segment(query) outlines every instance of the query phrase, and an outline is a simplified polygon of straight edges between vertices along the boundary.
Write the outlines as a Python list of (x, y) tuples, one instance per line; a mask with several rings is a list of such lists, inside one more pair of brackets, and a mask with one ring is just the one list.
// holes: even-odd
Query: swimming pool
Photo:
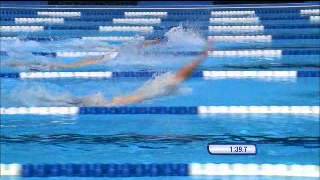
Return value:
[[(108, 8), (35, 6), (29, 7), (1, 7), (1, 175), (13, 175), (43, 179), (52, 176), (70, 176), (58, 179), (81, 177), (115, 177), (127, 179), (137, 179), (142, 176), (146, 179), (202, 179), (209, 177), (215, 179), (282, 179), (287, 176), (293, 179), (315, 179), (319, 177), (319, 127), (320, 59), (319, 42), (319, 5), (315, 3), (306, 4), (221, 6), (147, 7)], [(123, 107), (75, 107), (46, 101), (42, 99), (81, 97), (97, 93), (108, 98), (129, 94), (142, 86), (150, 91), (158, 91), (158, 86), (148, 89), (152, 80), (157, 79), (157, 85), (169, 80), (166, 72), (174, 72), (198, 57), (208, 39), (212, 48), (208, 54), (208, 58), (174, 94)], [(73, 63), (84, 57), (102, 55), (112, 47), (121, 47), (119, 55), (113, 61), (88, 67), (50, 71), (47, 66), (40, 66), (39, 72), (30, 71), (30, 67), (9, 67), (10, 62), (49, 63)], [(257, 144), (257, 155), (209, 155), (207, 148), (208, 143), (225, 144)], [(168, 42), (141, 50), (135, 48), (135, 43), (145, 39), (152, 39), (167, 36)]]

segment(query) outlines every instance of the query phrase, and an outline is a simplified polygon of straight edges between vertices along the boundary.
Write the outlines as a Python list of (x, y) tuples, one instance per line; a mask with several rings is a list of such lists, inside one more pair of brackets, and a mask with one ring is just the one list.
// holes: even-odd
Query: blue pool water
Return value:
[[(60, 103), (44, 101), (43, 98), (63, 99), (73, 97), (82, 97), (98, 93), (110, 100), (114, 97), (128, 95), (141, 87), (147, 88), (155, 77), (128, 77), (104, 79), (31, 79), (9, 78), (4, 75), (30, 71), (30, 66), (18, 67), (9, 67), (12, 62), (52, 64), (77, 62), (80, 57), (57, 57), (56, 53), (64, 51), (73, 52), (107, 51), (107, 48), (119, 48), (120, 54), (115, 60), (102, 64), (74, 69), (58, 70), (67, 72), (90, 71), (136, 72), (165, 71), (175, 72), (196, 58), (204, 48), (208, 36), (271, 35), (273, 40), (268, 42), (234, 41), (221, 42), (217, 41), (209, 42), (212, 49), (219, 51), (250, 50), (281, 50), (283, 55), (274, 57), (210, 57), (196, 70), (206, 71), (320, 71), (320, 23), (309, 22), (309, 15), (300, 15), (300, 9), (319, 9), (319, 6), (312, 6), (308, 4), (299, 4), (286, 7), (279, 7), (272, 5), (268, 8), (261, 6), (231, 8), (226, 6), (197, 9), (192, 6), (188, 7), (168, 9), (164, 6), (157, 9), (117, 9), (99, 8), (95, 10), (75, 7), (57, 10), (49, 7), (34, 7), (30, 9), (21, 7), (1, 7), (0, 26), (17, 26), (13, 18), (38, 18), (37, 11), (81, 11), (81, 17), (65, 17), (64, 24), (50, 24), (40, 23), (20, 24), (24, 26), (39, 25), (44, 26), (44, 31), (28, 32), (1, 31), (1, 37), (17, 37), (16, 41), (1, 39), (1, 107), (44, 107), (66, 106)], [(318, 115), (281, 115), (277, 114), (263, 115), (241, 115), (237, 114), (205, 116), (199, 115), (145, 114), (94, 115), (1, 115), (0, 153), (1, 163), (37, 164), (98, 163), (224, 163), (284, 164), (320, 165), (320, 128)], [(241, 79), (237, 78), (209, 79), (194, 77), (181, 85), (176, 93), (132, 105), (149, 107), (178, 106), (318, 106), (320, 102), (320, 77), (276, 78), (265, 78)], [(237, 25), (225, 23), (209, 23), (210, 11), (255, 10), (255, 17), (260, 17), (260, 22), (251, 25), (264, 25), (264, 31), (242, 32), (209, 32), (207, 26)], [(155, 25), (153, 33), (125, 32), (100, 32), (98, 26), (121, 26), (126, 24), (113, 24), (112, 18), (124, 18), (124, 11), (167, 11), (168, 15), (162, 19), (161, 24)], [(208, 143), (227, 144), (257, 144), (257, 155), (210, 155), (207, 150)], [(169, 39), (167, 43), (140, 49), (136, 48), (137, 40), (126, 42), (112, 42), (80, 39), (84, 37), (108, 37), (110, 36), (144, 36), (146, 40), (165, 36)], [(282, 179), (285, 177), (251, 176), (213, 176), (212, 179)], [(208, 179), (205, 177), (152, 177), (152, 179)], [(167, 81), (166, 76), (160, 75), (158, 84)], [(45, 66), (39, 71), (50, 71)], [(158, 91), (157, 86), (149, 91)], [(123, 179), (144, 179), (131, 177)], [(299, 177), (291, 179), (310, 179)]]

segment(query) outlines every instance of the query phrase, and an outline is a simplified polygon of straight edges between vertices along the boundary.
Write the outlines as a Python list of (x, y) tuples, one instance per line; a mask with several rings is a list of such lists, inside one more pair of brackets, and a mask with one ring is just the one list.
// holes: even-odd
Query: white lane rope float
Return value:
[[(143, 36), (99, 36), (84, 36), (79, 38), (83, 40), (101, 41), (121, 42), (123, 42), (135, 40), (141, 41), (145, 40), (145, 37)], [(0, 37), (0, 40), (3, 41), (7, 41), (22, 40), (18, 37)]]
[(190, 174), (194, 176), (271, 176), (294, 177), (319, 177), (320, 170), (319, 166), (313, 165), (296, 165), (274, 164), (239, 164), (241, 163), (233, 164), (219, 164), (207, 163), (209, 164), (192, 163), (190, 169)]
[(2, 41), (6, 41), (19, 40), (19, 38), (17, 37), (0, 37), (1, 42)]
[(320, 9), (301, 9), (300, 11), (300, 15), (308, 15), (306, 16), (311, 15), (320, 15)]
[(127, 17), (143, 17), (147, 16), (152, 17), (166, 17), (168, 14), (168, 12), (124, 12), (124, 16)]
[(44, 26), (0, 26), (0, 31), (3, 32), (33, 32), (42, 31), (44, 30)]
[(18, 24), (25, 24), (38, 23), (55, 24), (63, 24), (64, 22), (64, 18), (15, 18), (15, 23)]
[(281, 57), (282, 55), (282, 50), (228, 50), (226, 51), (208, 51), (208, 56), (211, 57)]
[(226, 36), (220, 35), (222, 36), (208, 36), (208, 40), (212, 41), (221, 42), (231, 42), (229, 43), (238, 42), (246, 41), (255, 42), (271, 42), (272, 40), (272, 36), (270, 35), (232, 35)]
[(63, 12), (47, 11), (38, 11), (37, 14), (39, 16), (44, 16), (59, 17), (79, 17), (81, 16), (81, 12)]
[(262, 25), (254, 25), (250, 26), (208, 26), (208, 30), (214, 32), (255, 32), (264, 31), (264, 26)]
[(86, 40), (90, 40), (107, 41), (124, 42), (134, 40), (145, 40), (144, 36), (104, 36), (100, 37), (81, 37), (81, 39)]
[(241, 24), (256, 24), (260, 23), (260, 21), (258, 17), (243, 17), (231, 18), (227, 18), (223, 17), (225, 18), (210, 18), (209, 21), (211, 23), (224, 23)]
[(112, 21), (114, 24), (144, 24), (148, 25), (159, 24), (161, 23), (161, 19), (159, 18), (113, 18)]
[(211, 11), (211, 16), (255, 16), (255, 11)]
[(320, 16), (310, 16), (309, 19), (311, 23), (315, 23), (316, 25), (316, 23), (320, 23)]
[(154, 31), (154, 28), (151, 26), (99, 26), (99, 31), (106, 32), (137, 32), (150, 33)]

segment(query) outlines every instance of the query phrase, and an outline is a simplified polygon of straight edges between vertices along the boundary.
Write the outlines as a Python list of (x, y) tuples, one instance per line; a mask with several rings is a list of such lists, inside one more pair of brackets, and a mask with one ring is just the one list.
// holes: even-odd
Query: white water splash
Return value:
[[(26, 82), (27, 83), (23, 83), (14, 89), (13, 89), (9, 96), (12, 97), (9, 99), (14, 99), (19, 102), (16, 103), (26, 106), (64, 106), (66, 105), (65, 100), (70, 100), (74, 97), (69, 93), (62, 89), (64, 88), (62, 88), (57, 86), (53, 86), (52, 84), (45, 84)], [(44, 86), (46, 85), (50, 86), (48, 87)]]
[(185, 28), (181, 25), (179, 25), (179, 26), (171, 28), (168, 32), (165, 33), (166, 38), (167, 36), (168, 41), (167, 46), (171, 47), (169, 48), (194, 47), (202, 48), (205, 46), (206, 42), (205, 38), (204, 38), (196, 31), (192, 29), (189, 29)]
[(169, 95), (175, 92), (176, 92), (177, 87), (177, 83), (175, 81), (175, 74), (171, 72), (168, 72), (154, 77), (154, 78), (147, 81), (143, 84), (140, 88), (133, 92), (133, 95), (142, 96), (148, 99), (160, 96), (164, 96)]

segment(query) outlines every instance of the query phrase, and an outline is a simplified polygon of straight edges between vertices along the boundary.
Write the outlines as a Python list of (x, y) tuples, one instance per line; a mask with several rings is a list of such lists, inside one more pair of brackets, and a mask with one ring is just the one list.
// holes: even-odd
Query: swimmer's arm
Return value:
[[(182, 82), (188, 78), (192, 73), (202, 62), (206, 58), (202, 57), (198, 59), (191, 64), (185, 67), (177, 73), (175, 77), (178, 82), (177, 84)], [(133, 95), (129, 96), (117, 97), (113, 99), (110, 105), (112, 106), (119, 105), (125, 105), (137, 103), (144, 102), (142, 101), (149, 99), (145, 96), (141, 95)]]
[[(192, 64), (188, 65), (178, 72), (175, 77), (178, 82), (180, 83), (188, 78), (192, 73), (207, 57), (207, 48), (202, 54), (202, 56), (195, 60)], [(144, 101), (151, 98), (149, 98), (140, 94), (136, 95), (132, 95), (130, 96), (118, 97), (114, 98), (110, 104), (107, 104), (111, 106), (120, 105), (125, 105), (143, 102)]]
[(114, 98), (110, 104), (107, 105), (114, 106), (121, 105), (125, 105), (137, 103), (143, 102), (143, 101), (147, 99), (143, 96), (139, 95), (133, 95), (129, 96), (119, 97)]
[(190, 64), (186, 66), (183, 68), (178, 72), (177, 73), (175, 77), (179, 82), (181, 82), (185, 80), (189, 77), (190, 77), (192, 73), (202, 62), (206, 60), (207, 56), (207, 50), (206, 50), (202, 53), (201, 57), (200, 57), (195, 60)]
[[(97, 59), (84, 59), (78, 62), (73, 63), (69, 64), (57, 64), (59, 63), (53, 64), (48, 64), (51, 70), (65, 69), (72, 68), (78, 68), (87, 66), (92, 65), (94, 65), (100, 63), (102, 60), (103, 58), (105, 61), (104, 57), (101, 57)], [(33, 63), (17, 62), (12, 62), (7, 64), (11, 67), (19, 68), (17, 67), (25, 67), (33, 65)], [(110, 60), (109, 58), (108, 60)]]
[[(208, 56), (207, 49), (202, 53), (201, 57), (200, 57), (190, 64), (183, 68), (177, 73), (175, 77), (178, 82), (179, 83), (180, 83), (187, 79), (192, 73), (207, 57)], [(107, 105), (109, 106), (126, 105), (130, 104), (139, 103), (151, 98), (141, 95), (132, 95), (130, 96), (126, 96), (118, 97), (114, 98), (110, 104)]]
[(101, 63), (101, 61), (111, 60), (113, 58), (106, 59), (105, 56), (102, 56), (96, 59), (88, 59), (88, 58), (81, 60), (78, 62), (73, 63), (69, 64), (57, 64), (53, 65), (52, 69), (61, 69), (78, 68), (85, 67), (87, 66), (99, 64)]

